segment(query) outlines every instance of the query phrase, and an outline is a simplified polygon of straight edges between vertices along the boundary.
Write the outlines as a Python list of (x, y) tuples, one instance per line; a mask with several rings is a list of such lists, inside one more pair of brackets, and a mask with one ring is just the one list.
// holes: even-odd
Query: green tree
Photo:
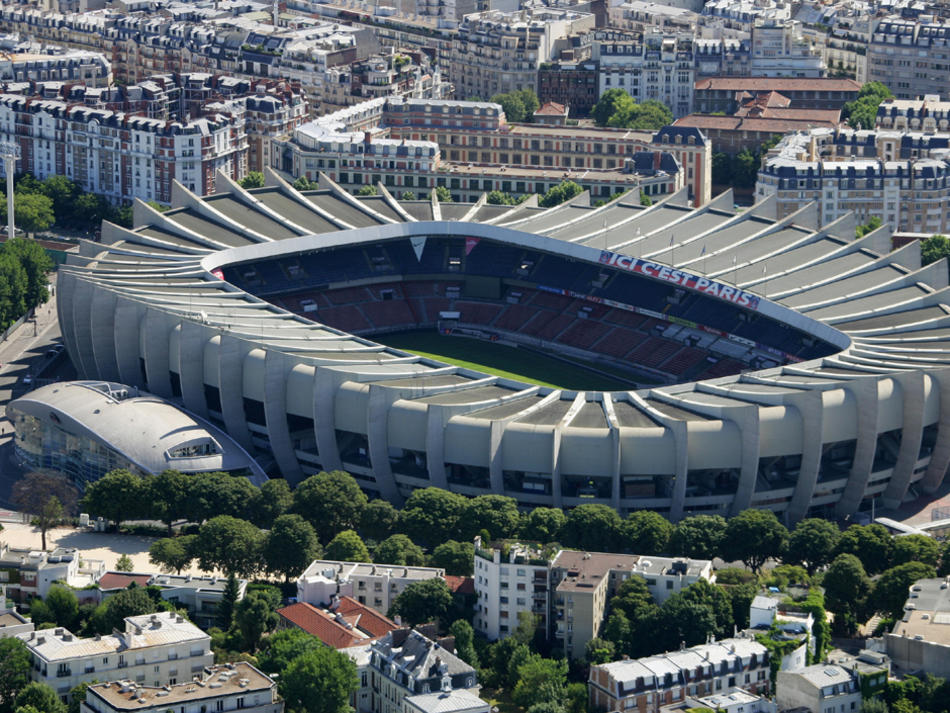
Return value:
[[(16, 226), (29, 234), (45, 231), (55, 223), (55, 215), (52, 202), (47, 196), (37, 193), (26, 193), (16, 192), (14, 198), (14, 217)], [(0, 210), (0, 217), (5, 224), (7, 218), (6, 202), (1, 203)]]
[(388, 617), (400, 616), (404, 622), (412, 626), (431, 621), (444, 619), (452, 605), (452, 596), (443, 578), (436, 577), (411, 583), (394, 599), (388, 613)]
[(240, 633), (244, 650), (254, 652), (257, 648), (264, 633), (271, 631), (277, 626), (279, 619), (271, 599), (259, 591), (251, 591), (235, 605), (233, 619), (234, 625)]
[(149, 559), (150, 563), (157, 566), (164, 572), (174, 572), (179, 575), (182, 569), (189, 567), (194, 559), (193, 551), (196, 539), (195, 534), (185, 536), (157, 539), (149, 546)]
[(496, 94), (490, 98), (490, 102), (500, 104), (505, 114), (506, 119), (510, 122), (521, 122), (525, 121), (527, 116), (525, 104), (523, 98), (519, 92), (509, 92), (511, 93)]
[(908, 597), (908, 591), (912, 584), (918, 580), (936, 577), (936, 571), (932, 566), (917, 562), (909, 562), (889, 569), (881, 574), (874, 584), (869, 599), (877, 611), (887, 614), (896, 619), (900, 618), (903, 614), (903, 607)]
[(922, 265), (927, 265), (950, 256), (950, 239), (943, 235), (935, 234), (933, 236), (920, 240), (921, 258)]
[(608, 506), (600, 504), (583, 504), (572, 509), (568, 514), (561, 533), (561, 538), (566, 546), (590, 551), (609, 552), (618, 550), (622, 522), (616, 510)]
[(856, 556), (860, 560), (868, 575), (874, 575), (886, 569), (891, 559), (891, 552), (893, 545), (893, 539), (887, 529), (879, 524), (865, 525), (852, 525), (841, 534), (836, 550), (836, 554), (848, 553)]
[(73, 214), (76, 200), (81, 193), (80, 185), (62, 175), (53, 175), (46, 178), (42, 183), (41, 191), (52, 201), (56, 225), (73, 225), (75, 219)]
[(891, 554), (891, 565), (895, 566), (911, 562), (919, 562), (929, 566), (936, 567), (940, 558), (940, 545), (932, 537), (925, 535), (908, 535), (894, 538)]
[(67, 713), (80, 713), (81, 705), (86, 699), (87, 689), (97, 681), (83, 682), (78, 684), (71, 689), (68, 696)]
[(319, 181), (311, 181), (304, 176), (300, 176), (292, 184), (295, 189), (299, 191), (316, 190), (319, 188)]
[(400, 196), (400, 200), (407, 201), (412, 201), (416, 200), (416, 194), (412, 191), (403, 191)]
[(132, 572), (134, 568), (134, 565), (130, 557), (126, 554), (122, 554), (117, 560), (115, 567), (116, 571), (125, 572)]
[(641, 191), (640, 195), (639, 200), (641, 206), (648, 207), (653, 205), (653, 201), (650, 196), (645, 193)]
[(589, 639), (585, 646), (585, 659), (589, 665), (597, 665), (614, 661), (617, 657), (615, 644), (611, 641), (600, 637)]
[(529, 540), (545, 543), (558, 541), (561, 536), (561, 531), (566, 522), (566, 517), (563, 511), (558, 508), (538, 507), (531, 510), (522, 521), (521, 536)]
[(450, 191), (447, 187), (443, 186), (435, 186), (435, 193), (437, 200), (441, 203), (445, 203), (452, 202), (453, 198)]
[(728, 154), (721, 152), (714, 152), (712, 156), (712, 180), (713, 184), (723, 186), (731, 185), (733, 181), (733, 160)]
[(568, 662), (564, 659), (548, 659), (532, 653), (527, 660), (518, 667), (517, 672), (518, 679), (512, 692), (512, 700), (524, 709), (528, 709), (537, 704), (563, 700), (567, 682)]
[(33, 515), (40, 530), (42, 548), (45, 552), (47, 546), (46, 537), (49, 530), (57, 524), (66, 515), (72, 515), (76, 512), (77, 491), (63, 476), (35, 472), (30, 472), (13, 484), (11, 502), (23, 511)]
[(748, 148), (743, 148), (735, 157), (732, 162), (732, 181), (733, 185), (744, 188), (748, 188), (754, 186), (759, 169), (761, 165), (761, 156), (759, 152), (753, 151)]
[(264, 639), (257, 657), (260, 669), (269, 674), (280, 674), (287, 668), (292, 660), (312, 650), (325, 646), (319, 639), (298, 628), (294, 627), (276, 631)]
[(404, 534), (394, 534), (379, 544), (373, 552), (373, 561), (382, 564), (421, 566), (425, 564), (425, 556), (423, 550)]
[(59, 584), (54, 584), (50, 588), (44, 601), (56, 625), (70, 629), (74, 628), (78, 622), (79, 607), (78, 598), (72, 589)]
[(15, 700), (20, 691), (27, 686), (30, 681), (30, 673), (32, 669), (31, 656), (24, 642), (17, 638), (0, 638), (0, 713), (12, 713), (15, 709)]
[(822, 585), (825, 591), (825, 600), (830, 611), (837, 616), (848, 618), (853, 622), (864, 609), (864, 605), (870, 586), (870, 581), (860, 560), (852, 554), (840, 554), (830, 564), (822, 580)]
[(678, 649), (682, 641), (688, 647), (705, 642), (709, 636), (714, 636), (718, 629), (715, 614), (711, 608), (703, 603), (689, 599), (678, 592), (666, 600), (660, 608), (655, 627), (655, 637), (652, 643), (655, 651), (668, 651)]
[(856, 237), (860, 238), (881, 227), (882, 223), (882, 219), (878, 216), (871, 216), (867, 223), (857, 226), (856, 231)]
[(875, 126), (877, 111), (881, 102), (894, 96), (884, 84), (875, 81), (866, 83), (861, 89), (856, 99), (843, 105), (840, 119), (847, 121), (852, 128), (871, 129)]
[(232, 475), (222, 472), (204, 472), (190, 476), (186, 516), (190, 521), (198, 523), (219, 515), (227, 515), (242, 519), (248, 519), (257, 500), (259, 490), (245, 477)]
[(202, 569), (208, 571), (217, 569), (244, 577), (252, 577), (260, 568), (263, 539), (261, 531), (250, 522), (226, 515), (222, 515), (210, 519), (200, 527), (194, 544), (196, 556)]
[(262, 553), (264, 568), (270, 573), (283, 575), (286, 581), (301, 574), (312, 561), (321, 555), (321, 547), (313, 528), (309, 522), (298, 514), (285, 514), (276, 518), (271, 529), (264, 538)]
[(167, 609), (165, 602), (158, 603), (149, 595), (145, 588), (139, 587), (132, 587), (114, 594), (98, 607), (90, 622), (90, 627), (94, 633), (106, 634), (111, 633), (113, 629), (126, 630), (124, 621), (127, 617), (153, 613)]
[(551, 207), (559, 205), (583, 193), (584, 189), (574, 181), (566, 180), (550, 188), (539, 200), (539, 206), (544, 207)]
[(265, 184), (265, 180), (263, 172), (253, 171), (249, 171), (247, 175), (238, 181), (240, 186), (245, 189), (262, 188)]
[(732, 518), (728, 522), (722, 546), (724, 560), (741, 560), (756, 573), (768, 559), (782, 557), (788, 542), (788, 531), (778, 520), (774, 512), (769, 510), (749, 509)]
[(456, 655), (470, 665), (477, 668), (479, 664), (478, 658), (474, 644), (474, 632), (470, 623), (462, 618), (452, 623), (449, 629), (449, 633), (454, 637), (455, 641)]
[(169, 536), (173, 533), (172, 526), (175, 521), (185, 516), (188, 508), (188, 501), (190, 494), (189, 477), (178, 471), (167, 469), (147, 481), (147, 488), (151, 505), (151, 516), (161, 521), (167, 526)]
[(240, 585), (235, 574), (231, 571), (226, 580), (225, 587), (222, 593), (222, 598), (217, 607), (215, 613), (216, 625), (226, 632), (231, 626), (233, 622), (235, 608), (241, 596)]
[(512, 93), (517, 93), (521, 98), (525, 108), (525, 117), (523, 121), (532, 122), (534, 113), (540, 108), (540, 102), (534, 90), (528, 86)]
[(329, 542), (342, 530), (355, 530), (360, 524), (362, 512), (368, 502), (368, 498), (350, 474), (342, 471), (319, 472), (308, 478), (298, 485), (293, 495), (294, 501), (292, 511), (306, 518), (314, 527), (320, 542)]
[(88, 484), (81, 502), (84, 510), (95, 516), (100, 516), (113, 523), (117, 529), (123, 520), (136, 519), (147, 515), (148, 487), (143, 478), (125, 469), (118, 469), (109, 472), (97, 480)]
[(592, 108), (591, 115), (597, 125), (602, 126), (606, 126), (609, 120), (618, 110), (622, 106), (634, 103), (632, 97), (623, 89), (616, 88), (607, 90), (601, 94), (600, 98)]
[(750, 582), (730, 586), (725, 589), (729, 596), (735, 625), (740, 629), (748, 628), (750, 621), (750, 607), (754, 598), (758, 593), (758, 589), (756, 585)]
[(415, 542), (423, 545), (432, 546), (450, 539), (459, 531), (462, 518), (467, 508), (467, 500), (464, 496), (436, 487), (416, 489), (409, 497), (400, 513), (398, 528)]
[(348, 656), (330, 647), (320, 646), (304, 653), (292, 660), (281, 676), (278, 686), (279, 691), (287, 703), (290, 710), (300, 713), (350, 713), (349, 699), (352, 693), (357, 690), (359, 683), (355, 665)]
[(54, 263), (44, 248), (37, 242), (21, 238), (16, 238), (3, 244), (3, 250), (9, 253), (19, 261), (26, 273), (27, 283), (26, 301), (28, 307), (34, 307), (44, 303), (49, 299), (48, 288), (48, 275), (54, 270)]
[(0, 249), (0, 328), (5, 328), (25, 313), (27, 309), (26, 297), (28, 281), (24, 267), (13, 255)]
[(468, 501), (467, 506), (461, 520), (465, 527), (465, 539), (471, 539), (480, 531), (487, 530), (493, 538), (499, 539), (512, 537), (516, 533), (520, 524), (521, 517), (517, 507), (517, 502), (512, 498), (506, 496), (494, 495), (480, 495)]
[(353, 562), (371, 562), (372, 559), (368, 550), (359, 535), (353, 530), (344, 530), (335, 536), (328, 544), (325, 551), (325, 557), (330, 560)]
[(66, 713), (66, 706), (60, 699), (56, 692), (49, 685), (39, 682), (31, 682), (18, 693), (15, 700), (15, 708), (18, 709), (31, 707), (40, 713)]
[(651, 554), (661, 554), (667, 552), (670, 540), (674, 530), (673, 525), (665, 518), (657, 512), (650, 510), (639, 510), (630, 513), (621, 528), (621, 536), (624, 542), (625, 549), (634, 553)]
[(430, 566), (442, 568), (448, 575), (463, 576), (472, 576), (474, 566), (474, 545), (470, 542), (462, 542), (450, 540), (435, 547), (430, 558)]
[(719, 515), (695, 515), (680, 520), (675, 526), (669, 542), (670, 549), (674, 554), (691, 558), (710, 559), (719, 556), (727, 525), (726, 519)]
[(702, 605), (711, 612), (716, 628), (715, 634), (717, 638), (726, 638), (732, 634), (734, 627), (734, 619), (731, 599), (724, 588), (711, 583), (703, 579), (701, 579), (682, 590), (680, 594), (684, 600)]
[(608, 120), (607, 125), (611, 127), (641, 130), (658, 130), (672, 123), (673, 119), (672, 113), (668, 107), (662, 103), (654, 100), (648, 100), (639, 104), (634, 103), (631, 98), (630, 103), (623, 101), (619, 103), (616, 111)]
[(810, 575), (831, 561), (840, 537), (840, 532), (837, 526), (833, 523), (821, 518), (808, 518), (799, 522), (790, 534), (788, 548), (784, 558), (786, 562), (797, 563), (804, 565)]
[(378, 193), (377, 189), (374, 185), (366, 184), (361, 187), (356, 193), (356, 195), (361, 196), (376, 196)]
[(486, 201), (488, 204), (499, 205), (517, 205), (519, 201), (513, 195), (497, 190), (492, 190), (486, 196)]
[(375, 499), (368, 502), (361, 514), (359, 531), (363, 537), (379, 542), (383, 540), (395, 531), (399, 516), (398, 510), (389, 502), (381, 499)]
[(278, 517), (290, 511), (293, 505), (293, 496), (286, 480), (282, 478), (271, 478), (261, 485), (250, 508), (250, 519), (258, 526), (264, 528), (270, 528)]

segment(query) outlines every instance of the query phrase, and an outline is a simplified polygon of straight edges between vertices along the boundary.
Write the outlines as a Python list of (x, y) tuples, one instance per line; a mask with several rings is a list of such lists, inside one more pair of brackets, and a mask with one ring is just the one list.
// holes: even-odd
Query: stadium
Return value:
[(940, 487), (950, 463), (950, 309), (945, 303), (948, 274), (944, 261), (922, 268), (917, 243), (892, 251), (886, 226), (857, 239), (852, 216), (819, 227), (813, 202), (783, 220), (775, 220), (773, 198), (737, 212), (730, 191), (699, 208), (689, 207), (683, 190), (643, 207), (636, 192), (595, 208), (586, 193), (551, 209), (538, 208), (536, 197), (516, 206), (395, 199), (380, 185), (380, 195), (355, 197), (322, 176), (317, 190), (298, 191), (270, 171), (264, 188), (245, 190), (219, 172), (216, 194), (201, 198), (175, 183), (172, 208), (164, 213), (138, 202), (132, 231), (105, 222), (100, 242), (85, 241), (60, 271), (57, 302), (65, 343), (81, 378), (130, 384), (176, 402), (222, 428), (274, 475), (296, 482), (318, 470), (347, 469), (370, 495), (398, 503), (417, 487), (437, 486), (468, 495), (504, 493), (524, 507), (605, 503), (623, 512), (651, 508), (675, 520), (692, 513), (732, 514), (749, 507), (772, 508), (791, 523), (809, 515), (848, 516), (877, 502), (888, 505)]

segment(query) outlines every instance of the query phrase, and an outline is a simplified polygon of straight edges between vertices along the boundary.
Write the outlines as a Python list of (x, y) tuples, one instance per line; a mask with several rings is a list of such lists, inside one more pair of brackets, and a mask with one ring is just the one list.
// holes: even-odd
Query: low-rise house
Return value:
[(856, 677), (852, 672), (838, 665), (825, 663), (813, 665), (796, 671), (779, 671), (777, 675), (776, 690), (776, 701), (780, 710), (797, 709), (805, 709), (812, 713), (857, 713), (861, 710), (862, 696)]
[(86, 697), (80, 706), (81, 713), (126, 713), (133, 710), (145, 713), (166, 713), (173, 710), (182, 713), (200, 713), (213, 710), (217, 713), (230, 713), (235, 710), (244, 713), (283, 713), (284, 704), (277, 694), (275, 681), (247, 662), (239, 662), (206, 667), (192, 679), (181, 683), (160, 686), (145, 686), (130, 680), (92, 684), (87, 690)]
[(318, 638), (332, 648), (341, 649), (364, 645), (397, 629), (399, 625), (370, 607), (348, 596), (333, 601), (326, 610), (305, 602), (297, 602), (277, 610), (280, 619), (279, 628), (298, 628)]
[[(780, 670), (796, 670), (804, 668), (808, 663), (808, 652), (815, 650), (816, 644), (813, 632), (814, 618), (811, 613), (797, 610), (794, 604), (786, 604), (781, 596), (760, 595), (755, 596), (750, 607), (750, 633), (759, 636), (770, 636), (775, 641), (780, 643), (783, 652), (779, 666)], [(792, 643), (798, 641), (797, 647)]]
[(45, 598), (53, 582), (64, 582), (70, 586), (81, 587), (94, 583), (105, 571), (105, 564), (98, 560), (84, 560), (76, 548), (59, 547), (50, 552), (12, 547), (0, 542), (0, 584), (6, 585), (7, 596), (18, 604), (24, 604), (34, 597)]
[(335, 597), (350, 597), (384, 614), (388, 611), (394, 599), (411, 583), (436, 578), (444, 578), (444, 569), (437, 568), (371, 564), (367, 563), (317, 560), (310, 564), (297, 581), (297, 600), (317, 606), (328, 606)]
[(210, 636), (180, 615), (168, 611), (125, 618), (125, 631), (81, 639), (61, 626), (20, 636), (29, 650), (33, 664), (31, 671), (32, 680), (50, 685), (65, 702), (70, 690), (76, 685), (102, 679), (111, 680), (128, 679), (137, 684), (160, 686), (189, 680), (214, 663)]
[(766, 697), (750, 693), (740, 688), (734, 688), (724, 692), (701, 697), (687, 696), (683, 702), (662, 708), (660, 713), (687, 713), (691, 711), (707, 709), (716, 713), (777, 713), (777, 707), (775, 703)]
[(4, 585), (0, 585), (0, 639), (7, 638), (24, 634), (28, 634), (34, 630), (34, 624), (25, 618), (17, 612), (14, 606), (6, 600)]
[(403, 702), (402, 713), (490, 713), (492, 705), (467, 689), (452, 690), (406, 697)]

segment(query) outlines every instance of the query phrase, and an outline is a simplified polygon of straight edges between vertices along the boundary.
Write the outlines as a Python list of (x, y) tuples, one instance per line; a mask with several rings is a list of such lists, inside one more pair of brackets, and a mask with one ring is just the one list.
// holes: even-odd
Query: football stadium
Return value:
[(355, 197), (322, 176), (317, 190), (298, 191), (271, 171), (264, 187), (246, 191), (219, 172), (216, 194), (201, 199), (176, 183), (172, 208), (162, 213), (139, 201), (132, 230), (104, 223), (100, 242), (85, 241), (60, 271), (57, 304), (66, 345), (81, 378), (130, 384), (171, 400), (223, 429), (270, 472), (294, 483), (318, 470), (347, 469), (370, 495), (399, 502), (417, 487), (437, 486), (468, 495), (503, 492), (525, 506), (604, 503), (623, 512), (649, 507), (675, 520), (692, 513), (732, 514), (749, 507), (771, 508), (791, 523), (808, 515), (846, 516), (877, 503), (892, 505), (940, 486), (950, 463), (950, 313), (945, 262), (922, 267), (917, 243), (893, 251), (886, 226), (856, 240), (853, 216), (820, 227), (813, 202), (777, 221), (772, 198), (739, 212), (729, 191), (699, 208), (690, 207), (682, 190), (644, 207), (636, 191), (597, 208), (586, 193), (554, 208), (539, 208), (535, 197), (516, 206), (427, 201), (396, 201), (381, 185), (377, 196)]

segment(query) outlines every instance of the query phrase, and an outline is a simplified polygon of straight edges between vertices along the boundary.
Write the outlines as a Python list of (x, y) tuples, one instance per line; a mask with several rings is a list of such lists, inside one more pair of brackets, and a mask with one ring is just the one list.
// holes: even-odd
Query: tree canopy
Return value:
[(808, 518), (799, 522), (790, 534), (788, 548), (784, 560), (801, 564), (805, 566), (810, 574), (814, 574), (816, 570), (828, 564), (832, 557), (840, 537), (840, 532), (837, 526), (833, 523), (820, 518)]
[(532, 121), (534, 113), (539, 107), (539, 100), (533, 89), (525, 88), (495, 95), (490, 98), (491, 102), (500, 104), (508, 122), (528, 122)]
[(639, 104), (623, 89), (616, 88), (605, 91), (592, 109), (591, 114), (597, 124), (603, 126), (644, 130), (657, 130), (672, 123), (673, 119), (672, 113), (668, 107), (662, 103), (654, 100), (648, 100)]
[(410, 538), (403, 534), (393, 534), (378, 545), (373, 554), (373, 561), (377, 563), (398, 565), (421, 566), (425, 564), (425, 555), (421, 547), (412, 542)]
[(728, 521), (723, 542), (723, 558), (729, 560), (742, 560), (753, 572), (758, 572), (767, 559), (783, 556), (788, 542), (788, 531), (778, 520), (774, 512), (770, 510), (749, 509), (740, 513)]
[(394, 600), (388, 613), (390, 617), (399, 616), (411, 626), (436, 620), (443, 620), (448, 612), (452, 605), (452, 596), (443, 578), (436, 577), (410, 583)]
[(360, 524), (362, 512), (368, 502), (368, 498), (350, 474), (342, 471), (324, 472), (309, 477), (298, 485), (293, 494), (293, 511), (306, 519), (312, 524), (320, 542), (329, 542), (339, 533), (344, 530), (355, 530)]
[(261, 531), (250, 522), (227, 515), (222, 515), (210, 519), (199, 528), (195, 545), (195, 554), (202, 569), (209, 571), (216, 569), (250, 578), (260, 569), (261, 551), (263, 539)]
[(582, 193), (584, 190), (580, 185), (573, 181), (569, 180), (565, 180), (549, 189), (539, 200), (539, 206), (544, 207), (551, 207), (559, 205)]
[(344, 530), (336, 535), (328, 544), (325, 551), (326, 559), (341, 561), (366, 562), (372, 561), (369, 551), (359, 535), (353, 530)]
[(301, 713), (350, 713), (349, 701), (350, 695), (359, 687), (359, 681), (355, 665), (347, 655), (327, 646), (319, 646), (306, 651), (290, 661), (279, 680), (278, 689), (291, 710)]
[(847, 121), (852, 128), (861, 129), (872, 129), (875, 125), (878, 107), (883, 100), (894, 97), (892, 93), (882, 82), (874, 81), (863, 84), (856, 99), (843, 105), (840, 119)]
[(301, 574), (312, 561), (320, 556), (322, 550), (312, 525), (298, 514), (283, 514), (275, 519), (270, 530), (264, 538), (262, 549), (262, 558), (265, 569), (270, 573), (283, 575), (286, 581)]
[(943, 235), (937, 234), (930, 237), (920, 240), (921, 256), (921, 261), (923, 265), (927, 265), (950, 256), (950, 239)]
[(248, 189), (264, 187), (265, 183), (264, 173), (256, 171), (249, 171), (246, 176), (238, 181), (239, 185), (243, 188)]

